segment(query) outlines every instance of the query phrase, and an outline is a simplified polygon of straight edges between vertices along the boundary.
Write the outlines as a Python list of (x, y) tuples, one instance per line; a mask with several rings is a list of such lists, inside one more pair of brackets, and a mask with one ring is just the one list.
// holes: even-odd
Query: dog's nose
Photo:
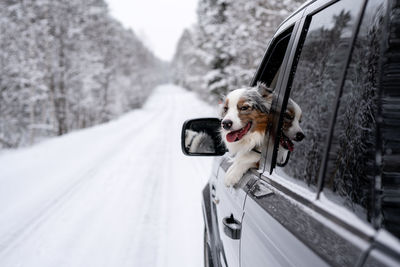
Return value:
[(222, 121), (222, 126), (225, 130), (229, 130), (232, 126), (233, 122), (230, 120), (226, 120)]
[(304, 139), (305, 135), (301, 132), (297, 132), (296, 134), (295, 141), (299, 142), (300, 141)]

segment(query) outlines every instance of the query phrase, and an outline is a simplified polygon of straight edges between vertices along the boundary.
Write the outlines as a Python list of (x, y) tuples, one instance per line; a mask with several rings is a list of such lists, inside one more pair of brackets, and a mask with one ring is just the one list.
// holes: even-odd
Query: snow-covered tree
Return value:
[(141, 105), (155, 85), (165, 80), (165, 64), (159, 60), (145, 47), (131, 30), (124, 29), (120, 23), (110, 17), (107, 5), (103, 0), (9, 0), (0, 2), (0, 147), (15, 147), (33, 143), (46, 136), (61, 135), (75, 129), (86, 127), (109, 120), (122, 113)]
[(249, 0), (200, 0), (198, 6), (198, 23), (191, 29), (184, 32), (178, 44), (173, 62), (174, 74), (174, 81), (192, 90), (199, 91), (201, 95), (210, 100), (214, 100), (224, 94), (230, 89), (244, 85), (248, 85), (276, 28), (286, 17), (304, 1), (300, 0), (272, 1)]

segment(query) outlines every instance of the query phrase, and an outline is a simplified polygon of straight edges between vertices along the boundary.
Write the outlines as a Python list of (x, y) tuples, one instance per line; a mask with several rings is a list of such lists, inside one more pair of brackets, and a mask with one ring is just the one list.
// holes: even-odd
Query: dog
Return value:
[(199, 132), (191, 130), (186, 130), (185, 133), (185, 146), (188, 152), (193, 153), (211, 153), (215, 152), (214, 144), (212, 139), (207, 133), (203, 132)]
[(270, 122), (271, 118), (269, 112), (273, 98), (273, 94), (265, 84), (259, 83), (257, 86), (248, 88), (241, 88), (230, 92), (226, 97), (224, 101), (221, 116), (221, 137), (230, 154), (234, 155), (233, 163), (227, 171), (224, 182), (227, 187), (236, 185), (247, 170), (258, 165), (261, 157), (260, 149), (266, 132), (267, 126)]
[(283, 123), (282, 130), (280, 134), (279, 146), (278, 151), (277, 162), (278, 166), (284, 166), (288, 160), (289, 152), (293, 152), (294, 148), (294, 144), (293, 141), (298, 142), (302, 141), (305, 137), (304, 133), (300, 125), (302, 117), (302, 111), (300, 107), (293, 99), (289, 98), (288, 102), (287, 107), (283, 116)]

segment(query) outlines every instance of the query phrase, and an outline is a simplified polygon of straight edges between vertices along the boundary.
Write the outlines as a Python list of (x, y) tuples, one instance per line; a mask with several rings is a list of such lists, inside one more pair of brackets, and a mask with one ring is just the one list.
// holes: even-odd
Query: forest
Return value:
[(172, 61), (174, 82), (190, 90), (197, 92), (204, 99), (214, 104), (230, 89), (249, 84), (275, 31), (281, 22), (300, 6), (305, 0), (286, 0), (282, 1), (276, 0), (199, 0), (197, 14), (197, 23), (191, 28), (185, 30), (178, 43), (175, 55)]
[(5, 0), (0, 2), (0, 148), (13, 148), (32, 144), (50, 136), (62, 135), (73, 130), (87, 127), (108, 121), (132, 109), (140, 107), (155, 86), (166, 81), (165, 71), (167, 64), (157, 58), (145, 47), (132, 30), (125, 29), (120, 23), (110, 16), (105, 0)]
[(62, 135), (73, 131), (109, 121), (133, 109), (140, 108), (156, 85), (171, 81), (189, 90), (193, 91), (212, 104), (230, 89), (242, 85), (248, 85), (277, 26), (304, 1), (300, 0), (250, 0), (199, 0), (197, 8), (197, 22), (183, 32), (177, 44), (175, 55), (170, 63), (160, 60), (144, 44), (131, 29), (124, 28), (121, 23), (111, 16), (105, 0), (5, 0), (0, 3), (0, 149), (28, 146), (50, 137)]

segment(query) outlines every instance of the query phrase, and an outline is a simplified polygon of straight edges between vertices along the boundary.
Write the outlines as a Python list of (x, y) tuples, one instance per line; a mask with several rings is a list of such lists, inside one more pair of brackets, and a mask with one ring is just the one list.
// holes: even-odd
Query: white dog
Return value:
[(305, 135), (300, 125), (302, 117), (302, 110), (296, 102), (289, 98), (288, 104), (284, 114), (283, 121), (282, 131), (280, 137), (280, 142), (277, 159), (277, 165), (284, 165), (287, 160), (288, 155), (289, 151), (293, 153), (294, 147), (293, 141), (299, 142), (304, 139)]
[(199, 132), (191, 130), (186, 130), (185, 133), (185, 145), (188, 152), (193, 153), (211, 153), (215, 152), (215, 150), (212, 138), (207, 134), (204, 132)]
[(222, 139), (231, 154), (234, 155), (233, 163), (227, 171), (225, 178), (225, 186), (232, 186), (236, 184), (247, 170), (258, 165), (261, 155), (258, 151), (260, 151), (261, 147), (270, 118), (269, 111), (270, 110), (273, 96), (272, 92), (263, 84), (258, 84), (257, 87), (236, 89), (228, 94), (223, 103), (221, 129), (221, 133)]

